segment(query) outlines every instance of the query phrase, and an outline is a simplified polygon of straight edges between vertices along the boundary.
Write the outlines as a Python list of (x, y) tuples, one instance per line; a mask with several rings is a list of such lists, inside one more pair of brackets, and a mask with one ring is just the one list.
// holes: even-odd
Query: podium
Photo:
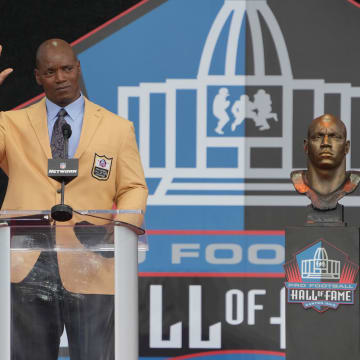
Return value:
[[(87, 294), (97, 293), (96, 280), (104, 288), (106, 293), (111, 294), (114, 290), (114, 327), (115, 359), (138, 360), (138, 250), (147, 250), (147, 244), (144, 230), (115, 219), (123, 214), (141, 214), (141, 210), (84, 210), (74, 211), (74, 219), (65, 223), (56, 223), (50, 219), (50, 210), (38, 211), (39, 210), (19, 211), (0, 211), (0, 286), (2, 294), (0, 302), (0, 356), (2, 360), (11, 360), (11, 282), (18, 283), (24, 279), (36, 262), (39, 255), (44, 252), (53, 254), (59, 263), (56, 267), (64, 288), (72, 293)], [(76, 258), (76, 262), (71, 261)]]
[(316, 360), (320, 359), (335, 360), (341, 359), (354, 360), (360, 358), (359, 344), (360, 326), (358, 273), (359, 267), (359, 229), (354, 227), (340, 226), (312, 226), (295, 227), (286, 229), (285, 241), (286, 245), (286, 258), (284, 267), (286, 276), (286, 360)]

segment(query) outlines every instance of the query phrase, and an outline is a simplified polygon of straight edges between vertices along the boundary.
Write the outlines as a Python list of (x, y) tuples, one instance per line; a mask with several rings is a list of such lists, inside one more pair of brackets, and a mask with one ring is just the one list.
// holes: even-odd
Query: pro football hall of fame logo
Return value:
[(357, 285), (356, 280), (359, 268), (359, 266), (350, 260), (349, 255), (338, 249), (324, 239), (320, 239), (314, 243), (294, 254), (292, 259), (284, 264), (286, 277), (287, 299), (288, 303), (301, 303), (305, 309), (312, 308), (319, 312), (325, 312), (330, 308), (337, 309), (340, 304), (345, 305), (350, 305), (354, 304), (354, 295)]

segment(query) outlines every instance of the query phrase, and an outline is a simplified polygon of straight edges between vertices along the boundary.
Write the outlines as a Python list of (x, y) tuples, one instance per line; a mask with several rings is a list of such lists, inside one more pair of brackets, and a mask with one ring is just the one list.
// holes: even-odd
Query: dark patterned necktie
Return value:
[(59, 114), (58, 112), (58, 117), (54, 125), (51, 140), (51, 144), (52, 157), (55, 158), (63, 158), (64, 156), (64, 137), (62, 132), (62, 128), (66, 121), (64, 117), (68, 114), (67, 113), (65, 109), (60, 109)]

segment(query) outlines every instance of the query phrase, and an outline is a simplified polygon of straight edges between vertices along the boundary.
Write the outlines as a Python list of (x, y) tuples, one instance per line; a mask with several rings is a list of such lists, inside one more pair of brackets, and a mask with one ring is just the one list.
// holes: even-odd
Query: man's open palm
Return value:
[[(13, 69), (12, 68), (8, 68), (0, 72), (0, 85), (2, 84), (9, 74), (13, 72)], [(0, 44), (0, 56), (2, 51), (2, 46)]]

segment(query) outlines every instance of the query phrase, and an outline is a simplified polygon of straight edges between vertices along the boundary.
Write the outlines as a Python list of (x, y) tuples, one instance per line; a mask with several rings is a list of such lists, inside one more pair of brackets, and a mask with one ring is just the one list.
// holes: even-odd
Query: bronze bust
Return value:
[(298, 193), (306, 195), (311, 201), (313, 208), (320, 210), (330, 210), (336, 208), (339, 200), (356, 189), (360, 181), (360, 172), (350, 171), (346, 172), (346, 156), (350, 148), (350, 142), (347, 138), (346, 128), (343, 122), (334, 116), (329, 114), (325, 114), (313, 120), (308, 129), (307, 137), (304, 141), (304, 150), (307, 155), (307, 170), (300, 170), (291, 172), (291, 179), (295, 188)]

